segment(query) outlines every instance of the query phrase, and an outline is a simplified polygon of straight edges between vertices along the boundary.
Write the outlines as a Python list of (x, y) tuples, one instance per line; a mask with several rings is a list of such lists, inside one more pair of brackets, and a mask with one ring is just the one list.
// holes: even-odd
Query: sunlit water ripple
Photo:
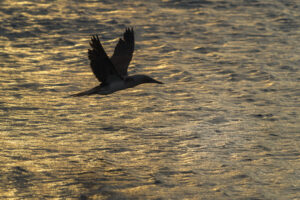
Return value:
[[(1, 95), (0, 104), (0, 199), (231, 199), (300, 199), (300, 128), (299, 124), (300, 2), (295, 0), (237, 1), (202, 0), (196, 1), (167, 0), (146, 2), (138, 0), (113, 1), (21, 1), (5, 0), (0, 2), (0, 91)], [(147, 84), (105, 96), (94, 96), (75, 98), (67, 96), (93, 87), (98, 84), (89, 67), (87, 56), (88, 42), (92, 34), (98, 33), (106, 50), (111, 56), (118, 39), (127, 25), (134, 27), (136, 35), (136, 50), (130, 68), (130, 74), (146, 74), (165, 83), (164, 85)]]

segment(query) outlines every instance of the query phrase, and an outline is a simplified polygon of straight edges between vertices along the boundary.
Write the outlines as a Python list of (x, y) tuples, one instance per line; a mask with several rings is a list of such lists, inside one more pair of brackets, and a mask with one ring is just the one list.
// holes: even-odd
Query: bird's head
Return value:
[(154, 79), (150, 77), (145, 75), (144, 78), (144, 83), (152, 83), (163, 84), (163, 83)]
[(163, 83), (152, 78), (148, 76), (144, 75), (134, 75), (132, 76), (131, 76), (127, 78), (127, 82), (131, 85), (137, 85), (145, 83), (152, 83), (163, 84)]
[(142, 84), (143, 83), (152, 83), (163, 84), (163, 83), (152, 78), (146, 75), (137, 75), (133, 76), (136, 81)]

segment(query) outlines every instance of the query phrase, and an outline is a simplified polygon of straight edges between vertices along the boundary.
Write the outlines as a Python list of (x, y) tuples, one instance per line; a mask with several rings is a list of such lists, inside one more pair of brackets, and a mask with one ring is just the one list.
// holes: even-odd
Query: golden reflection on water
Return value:
[[(39, 3), (27, 1), (3, 1), (0, 10), (4, 22), (1, 26), (0, 46), (1, 66), (0, 76), (1, 80), (0, 120), (1, 124), (0, 155), (1, 170), (0, 197), (15, 199), (79, 198), (84, 199), (220, 199), (247, 198), (292, 199), (296, 197), (295, 190), (299, 184), (296, 174), (299, 166), (297, 138), (292, 135), (299, 130), (298, 98), (296, 94), (298, 73), (297, 66), (299, 55), (294, 55), (295, 46), (300, 39), (295, 34), (292, 23), (287, 26), (292, 41), (286, 39), (285, 32), (279, 28), (286, 28), (285, 24), (272, 17), (272, 13), (282, 13), (276, 8), (284, 5), (263, 7), (232, 2), (223, 6), (213, 1), (204, 5), (181, 2), (118, 2), (114, 3), (98, 2), (78, 2), (62, 1), (50, 3)], [(126, 26), (133, 26), (136, 31), (136, 49), (130, 69), (132, 74), (147, 74), (164, 82), (163, 86), (145, 85), (118, 92), (108, 96), (94, 96), (70, 99), (69, 95), (96, 86), (98, 82), (90, 70), (87, 55), (88, 44), (91, 34), (99, 33), (109, 56)], [(297, 7), (288, 8), (296, 13)], [(291, 17), (290, 22), (296, 21)]]

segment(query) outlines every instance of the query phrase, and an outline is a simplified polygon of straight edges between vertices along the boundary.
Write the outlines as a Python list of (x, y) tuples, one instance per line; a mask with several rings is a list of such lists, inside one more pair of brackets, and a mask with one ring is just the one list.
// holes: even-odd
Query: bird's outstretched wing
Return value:
[(111, 79), (116, 77), (122, 79), (122, 78), (107, 55), (104, 49), (99, 40), (98, 35), (95, 35), (91, 37), (90, 46), (93, 48), (88, 50), (88, 56), (90, 60), (90, 65), (94, 74), (99, 81), (103, 83), (105, 83)]
[(126, 28), (126, 29), (123, 35), (123, 39), (120, 38), (117, 45), (116, 46), (113, 54), (111, 58), (111, 60), (119, 74), (124, 77), (125, 76), (127, 76), (127, 70), (130, 62), (133, 56), (134, 48), (134, 33), (133, 28)]

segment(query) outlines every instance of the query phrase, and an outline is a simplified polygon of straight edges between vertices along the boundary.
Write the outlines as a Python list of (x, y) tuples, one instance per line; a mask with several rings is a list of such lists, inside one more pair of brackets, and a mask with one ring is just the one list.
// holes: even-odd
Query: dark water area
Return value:
[[(300, 199), (300, 122), (299, 118), (300, 86), (300, 2), (295, 0), (269, 0), (265, 1), (235, 0), (224, 1), (214, 0), (201, 0), (107, 1), (19, 1), (5, 0), (0, 2), (0, 148), (0, 199), (273, 199)], [(77, 98), (68, 96), (91, 88), (99, 84), (90, 69), (87, 54), (91, 34), (98, 34), (108, 55), (112, 55), (115, 45), (127, 26), (134, 28), (136, 41), (134, 56), (129, 69), (129, 74), (146, 74), (165, 83), (161, 85), (147, 84), (120, 91), (107, 96), (97, 95)]]

